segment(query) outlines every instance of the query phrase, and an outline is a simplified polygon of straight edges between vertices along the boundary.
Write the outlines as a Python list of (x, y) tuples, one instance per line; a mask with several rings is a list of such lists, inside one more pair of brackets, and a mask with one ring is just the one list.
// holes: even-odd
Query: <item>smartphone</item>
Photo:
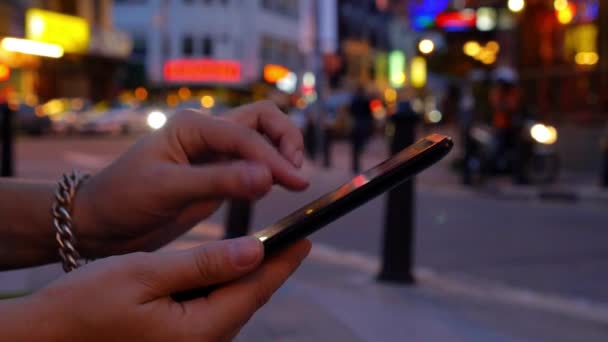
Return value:
[[(404, 149), (397, 154), (369, 170), (356, 176), (350, 181), (280, 220), (276, 223), (254, 234), (263, 244), (266, 256), (270, 255), (299, 240), (306, 237), (349, 212), (409, 179), (440, 160), (449, 153), (453, 146), (452, 138), (437, 134), (432, 134)], [(172, 296), (176, 301), (185, 301), (208, 295), (213, 288), (189, 290)]]
[(358, 175), (335, 190), (308, 204), (272, 225), (254, 234), (263, 243), (266, 255), (272, 254), (298, 240), (306, 237), (323, 227), (381, 194), (409, 179), (440, 160), (449, 153), (453, 146), (452, 138), (437, 134), (432, 134), (404, 149), (397, 154), (369, 170)]

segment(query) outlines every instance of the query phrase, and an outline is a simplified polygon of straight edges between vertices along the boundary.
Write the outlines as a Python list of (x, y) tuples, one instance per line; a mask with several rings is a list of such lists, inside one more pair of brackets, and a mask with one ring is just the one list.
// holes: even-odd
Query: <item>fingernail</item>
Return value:
[(293, 160), (294, 164), (297, 168), (301, 168), (302, 166), (304, 157), (303, 152), (302, 150), (299, 150), (294, 153), (294, 155)]
[(261, 248), (261, 244), (259, 240), (255, 238), (251, 237), (245, 237), (232, 240), (229, 247), (230, 251), (230, 256), (234, 265), (241, 268), (252, 266), (253, 264), (257, 263), (260, 258)]

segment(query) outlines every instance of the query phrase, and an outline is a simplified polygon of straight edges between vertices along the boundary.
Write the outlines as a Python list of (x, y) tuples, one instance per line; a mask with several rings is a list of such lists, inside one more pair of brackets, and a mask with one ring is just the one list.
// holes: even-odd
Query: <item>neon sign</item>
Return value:
[(86, 53), (89, 47), (90, 35), (90, 31), (89, 24), (84, 18), (57, 13), (55, 12), (33, 8), (26, 11), (26, 38), (32, 40), (47, 43), (59, 45), (68, 53)]
[(436, 19), (436, 26), (445, 30), (453, 32), (458, 31), (465, 31), (471, 29), (475, 27), (477, 23), (477, 16), (474, 10), (464, 10), (460, 11), (446, 12), (439, 14)]
[(407, 9), (410, 14), (410, 19), (412, 26), (415, 30), (422, 30), (430, 28), (434, 25), (436, 16), (447, 8), (450, 1), (448, 0), (416, 0), (414, 1), (409, 1), (407, 5)]
[(230, 83), (236, 83), (241, 81), (241, 65), (238, 61), (226, 60), (198, 59), (178, 59), (166, 62), (164, 66), (164, 77), (166, 81), (175, 82), (207, 82)]

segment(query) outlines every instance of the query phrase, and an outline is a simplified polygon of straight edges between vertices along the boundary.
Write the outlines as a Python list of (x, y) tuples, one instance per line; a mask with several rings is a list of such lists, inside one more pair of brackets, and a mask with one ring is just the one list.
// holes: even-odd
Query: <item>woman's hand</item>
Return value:
[[(302, 241), (260, 264), (263, 258), (262, 244), (255, 238), (247, 237), (238, 239), (207, 243), (189, 250), (151, 253), (139, 253), (113, 257), (91, 263), (69, 274), (29, 297), (0, 304), (0, 334), (8, 340), (87, 341), (214, 341), (231, 340), (255, 312), (268, 301), (270, 297), (299, 265), (310, 249), (309, 241)], [(181, 303), (174, 302), (169, 296), (175, 292), (225, 283), (207, 297)]]
[(301, 190), (307, 187), (307, 182), (296, 173), (303, 161), (303, 140), (300, 132), (278, 108), (269, 102), (260, 102), (238, 108), (219, 119), (193, 110), (183, 111), (171, 119), (165, 128), (145, 138), (114, 163), (84, 184), (78, 192), (74, 208), (74, 219), (79, 251), (86, 257), (94, 257), (140, 250), (153, 250), (171, 241), (211, 214), (225, 198), (256, 199), (267, 193), (273, 184), (277, 183), (291, 190)]

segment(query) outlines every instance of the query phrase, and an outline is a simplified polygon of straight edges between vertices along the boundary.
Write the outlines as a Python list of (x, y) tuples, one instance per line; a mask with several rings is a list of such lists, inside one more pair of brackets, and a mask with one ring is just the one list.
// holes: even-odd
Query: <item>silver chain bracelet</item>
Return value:
[(76, 248), (77, 242), (73, 230), (71, 213), (74, 199), (79, 186), (90, 177), (89, 176), (74, 169), (71, 173), (63, 175), (62, 179), (58, 182), (58, 186), (55, 192), (55, 201), (52, 208), (53, 220), (53, 225), (56, 232), (55, 238), (59, 245), (58, 251), (62, 261), (63, 269), (67, 273), (81, 266), (79, 260), (80, 256)]

